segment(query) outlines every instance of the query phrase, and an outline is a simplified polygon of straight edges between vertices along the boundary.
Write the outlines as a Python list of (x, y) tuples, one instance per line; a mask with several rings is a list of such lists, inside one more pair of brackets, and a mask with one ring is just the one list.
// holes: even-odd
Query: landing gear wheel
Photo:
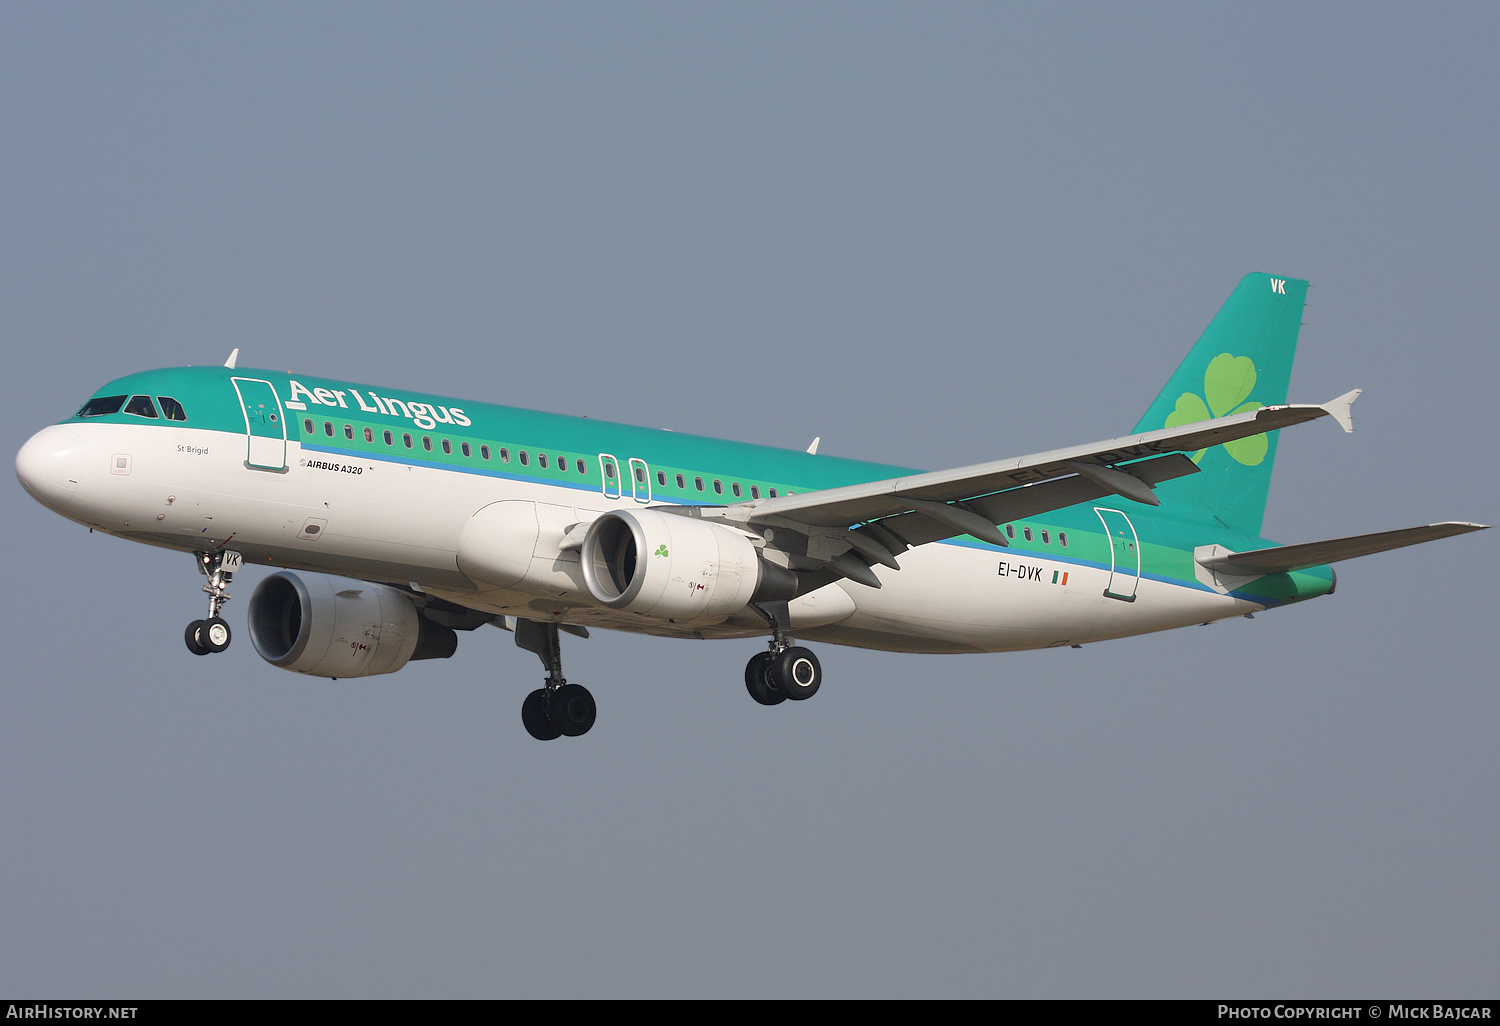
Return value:
[(780, 704), (788, 697), (784, 692), (772, 688), (768, 682), (768, 672), (774, 657), (770, 651), (763, 651), (752, 657), (747, 664), (745, 670), (745, 683), (750, 696), (759, 704), (770, 706)]
[(800, 647), (790, 647), (775, 656), (770, 677), (775, 686), (788, 698), (795, 700), (805, 700), (817, 692), (821, 683), (821, 667), (816, 657), (811, 650)]
[(209, 650), (200, 639), (200, 631), (204, 624), (203, 620), (194, 620), (187, 626), (184, 637), (186, 646), (192, 654), (200, 656), (209, 654)]
[(590, 692), (579, 684), (564, 684), (553, 691), (548, 700), (548, 716), (552, 723), (564, 736), (575, 737), (585, 733), (593, 726), (596, 716), (596, 705)]
[(548, 716), (546, 689), (539, 689), (530, 693), (523, 702), (522, 719), (527, 732), (535, 739), (545, 741), (555, 739), (561, 735), (561, 731), (554, 725)]
[(219, 653), (227, 649), (232, 639), (232, 635), (228, 622), (216, 616), (201, 622), (198, 634), (199, 642), (211, 653)]

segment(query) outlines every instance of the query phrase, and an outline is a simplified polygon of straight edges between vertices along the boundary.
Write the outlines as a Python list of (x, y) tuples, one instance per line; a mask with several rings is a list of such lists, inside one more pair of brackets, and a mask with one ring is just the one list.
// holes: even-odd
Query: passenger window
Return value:
[(373, 443), (374, 439), (373, 430), (367, 426), (363, 431), (364, 440), (368, 443)]
[(150, 419), (158, 419), (158, 414), (150, 397), (142, 395), (132, 396), (124, 408), (124, 413)]
[(346, 439), (352, 440), (354, 438), (352, 425), (346, 424), (344, 426), (344, 432)]
[(700, 492), (704, 490), (704, 485), (702, 477), (695, 477), (694, 481), (696, 489)]
[(402, 438), (405, 447), (409, 449), (413, 448), (413, 443), (412, 436), (408, 433), (403, 433)]
[(634, 475), (637, 482), (643, 484), (645, 483), (645, 469), (638, 465), (634, 469)]
[(605, 463), (605, 474), (607, 478), (612, 479), (615, 477), (615, 465), (611, 462)]
[(1045, 529), (1043, 529), (1040, 534), (1041, 540), (1043, 544), (1049, 544), (1050, 542), (1049, 532)]
[(127, 397), (122, 395), (118, 396), (94, 398), (85, 404), (75, 415), (80, 418), (87, 418), (113, 414), (120, 411)]
[(385, 430), (383, 433), (383, 440), (385, 445), (389, 446), (393, 446), (393, 433), (389, 430)]
[(507, 448), (502, 447), (499, 451), (499, 455), (501, 462), (506, 462), (507, 464), (510, 460), (510, 455)]
[(714, 490), (716, 494), (722, 494), (723, 490), (722, 482), (718, 479), (714, 479), (713, 484)]
[(518, 452), (519, 461), (522, 466), (528, 465), (529, 461), (527, 452), (523, 450)]
[(1059, 532), (1058, 538), (1059, 542), (1062, 547), (1067, 547), (1068, 544), (1066, 532)]
[(1031, 528), (1028, 526), (1023, 528), (1024, 539), (1029, 542), (1033, 540), (1033, 533)]
[(582, 475), (587, 475), (587, 466), (584, 460), (580, 459), (576, 459), (576, 468), (578, 473)]
[(676, 485), (678, 489), (685, 490), (685, 476), (679, 473), (675, 477)]
[(481, 459), (488, 461), (490, 458), (490, 448), (486, 445), (481, 445), (480, 449)]
[(307, 434), (315, 434), (315, 429), (314, 422), (310, 419), (305, 419), (304, 424), (304, 429)]
[(332, 422), (325, 421), (324, 429), (325, 433), (328, 437), (333, 437), (334, 433)]
[(1007, 537), (1013, 539), (1015, 536), (1014, 525), (1008, 524), (1005, 527)]
[(429, 436), (422, 436), (422, 443), (425, 451), (432, 452), (432, 442)]
[(441, 443), (442, 449), (445, 455), (451, 455), (452, 451), (451, 440), (444, 438)]
[(469, 443), (465, 441), (461, 445), (461, 451), (463, 456), (467, 458), (471, 456), (471, 448)]
[(777, 489), (771, 487), (768, 491), (768, 497), (777, 497), (778, 495)]
[(741, 490), (741, 486), (738, 482), (734, 482), (731, 486), (732, 493), (736, 497), (741, 497), (742, 493)]
[(658, 483), (661, 487), (666, 487), (666, 475), (664, 471), (658, 471), (657, 477)]
[(170, 397), (157, 397), (163, 415), (167, 420), (186, 421), (185, 410), (178, 401)]
[(544, 469), (548, 466), (548, 462), (546, 454), (538, 454), (538, 466)]
[(758, 486), (752, 485), (751, 488), (751, 495), (752, 499), (758, 499), (760, 496), (760, 494)]

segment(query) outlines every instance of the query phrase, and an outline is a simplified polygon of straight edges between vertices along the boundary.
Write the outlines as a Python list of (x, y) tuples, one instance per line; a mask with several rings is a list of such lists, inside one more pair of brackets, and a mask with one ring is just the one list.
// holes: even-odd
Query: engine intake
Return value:
[(394, 672), (413, 659), (448, 658), (457, 648), (456, 632), (424, 619), (408, 595), (392, 587), (316, 574), (300, 575), (282, 570), (260, 582), (249, 603), (248, 622), (252, 644), (260, 656), (273, 665), (296, 672), (325, 677), (358, 677)]
[(731, 529), (678, 515), (647, 510), (605, 512), (590, 525), (581, 549), (581, 570), (591, 597), (606, 607), (679, 622), (719, 622), (756, 600), (793, 597), (797, 581), (789, 571), (764, 561), (750, 539)]

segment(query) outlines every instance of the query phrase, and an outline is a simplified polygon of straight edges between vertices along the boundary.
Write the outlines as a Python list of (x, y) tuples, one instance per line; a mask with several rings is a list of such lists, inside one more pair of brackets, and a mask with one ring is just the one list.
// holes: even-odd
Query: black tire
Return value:
[(194, 620), (186, 627), (184, 638), (186, 646), (191, 653), (198, 656), (208, 655), (209, 649), (199, 640), (199, 633), (204, 623), (202, 620)]
[(547, 714), (547, 697), (543, 688), (530, 693), (523, 702), (522, 713), (523, 723), (528, 733), (537, 740), (547, 741), (559, 737), (562, 733), (552, 723)]
[(596, 716), (596, 704), (590, 692), (581, 685), (565, 684), (552, 692), (548, 699), (548, 718), (564, 736), (577, 737), (585, 733), (593, 726)]
[(821, 685), (821, 667), (816, 657), (809, 649), (798, 647), (789, 647), (776, 656), (772, 668), (771, 679), (779, 690), (788, 698), (799, 701), (812, 697)]
[(770, 651), (763, 651), (752, 657), (747, 664), (745, 670), (745, 683), (750, 696), (758, 703), (767, 706), (774, 706), (786, 700), (786, 694), (768, 684), (767, 675), (774, 656)]
[(201, 622), (198, 634), (199, 642), (211, 653), (222, 652), (228, 648), (232, 639), (232, 633), (227, 622), (218, 616)]

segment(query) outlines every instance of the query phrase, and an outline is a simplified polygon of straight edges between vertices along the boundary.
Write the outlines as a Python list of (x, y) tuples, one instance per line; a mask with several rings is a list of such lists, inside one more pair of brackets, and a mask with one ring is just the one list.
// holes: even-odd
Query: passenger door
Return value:
[(246, 465), (251, 468), (279, 471), (286, 470), (286, 438), (285, 415), (274, 388), (269, 381), (236, 377), (231, 379), (239, 398), (246, 425), (247, 439)]
[(1135, 601), (1140, 571), (1139, 539), (1132, 523), (1126, 514), (1117, 510), (1095, 507), (1095, 511), (1104, 526), (1105, 532), (1109, 539), (1112, 564), (1110, 577), (1104, 592), (1105, 596), (1127, 602)]

